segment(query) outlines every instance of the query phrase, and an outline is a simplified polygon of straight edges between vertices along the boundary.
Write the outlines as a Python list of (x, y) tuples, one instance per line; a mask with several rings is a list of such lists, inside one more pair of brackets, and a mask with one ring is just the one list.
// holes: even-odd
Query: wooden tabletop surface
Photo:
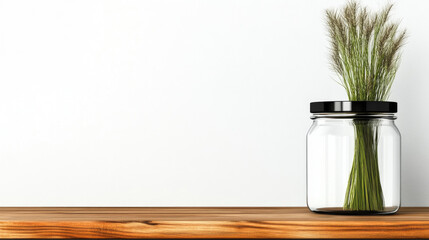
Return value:
[(127, 207), (113, 208), (100, 207), (94, 208), (56, 207), (52, 208), (16, 207), (2, 207), (0, 211), (0, 238), (147, 238), (151, 239), (162, 238), (253, 238), (291, 238), (295, 239), (312, 238), (342, 238), (397, 238), (429, 238), (429, 208), (402, 208), (397, 214), (377, 216), (353, 216), (331, 215), (311, 213), (307, 208), (281, 208), (275, 207), (259, 208), (203, 208), (199, 207), (183, 208), (131, 208)]

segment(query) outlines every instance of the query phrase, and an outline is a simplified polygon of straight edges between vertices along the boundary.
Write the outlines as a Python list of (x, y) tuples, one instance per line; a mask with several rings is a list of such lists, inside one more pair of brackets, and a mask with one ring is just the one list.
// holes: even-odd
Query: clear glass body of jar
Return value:
[(358, 114), (340, 112), (342, 113), (317, 113), (312, 115), (313, 123), (307, 135), (307, 207), (314, 212), (344, 214), (389, 214), (394, 213), (400, 208), (400, 169), (401, 139), (399, 131), (394, 122), (395, 116), (391, 113)]

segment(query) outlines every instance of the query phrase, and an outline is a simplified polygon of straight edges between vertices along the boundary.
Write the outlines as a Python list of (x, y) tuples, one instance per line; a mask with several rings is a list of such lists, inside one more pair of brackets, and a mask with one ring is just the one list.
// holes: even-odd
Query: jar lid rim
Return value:
[(318, 102), (310, 102), (310, 113), (397, 113), (397, 102), (383, 101), (322, 101)]

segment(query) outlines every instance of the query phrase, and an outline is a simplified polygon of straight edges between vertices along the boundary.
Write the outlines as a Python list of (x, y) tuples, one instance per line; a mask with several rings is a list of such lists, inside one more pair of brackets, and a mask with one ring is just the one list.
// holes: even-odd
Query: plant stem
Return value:
[(384, 207), (383, 193), (381, 185), (378, 163), (378, 120), (362, 119), (354, 119), (355, 139), (355, 149), (353, 162), (347, 186), (345, 200), (343, 208), (350, 211), (382, 211)]

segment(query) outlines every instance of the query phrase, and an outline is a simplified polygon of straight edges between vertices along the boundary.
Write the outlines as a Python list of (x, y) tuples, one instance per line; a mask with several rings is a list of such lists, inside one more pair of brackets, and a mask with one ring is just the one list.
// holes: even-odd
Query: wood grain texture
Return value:
[(148, 238), (152, 239), (161, 238), (281, 238), (337, 238), (341, 239), (348, 238), (429, 238), (429, 208), (402, 208), (396, 215), (374, 216), (347, 216), (315, 214), (304, 208), (139, 208), (27, 208), (13, 208), (5, 207), (0, 209), (0, 238)]

